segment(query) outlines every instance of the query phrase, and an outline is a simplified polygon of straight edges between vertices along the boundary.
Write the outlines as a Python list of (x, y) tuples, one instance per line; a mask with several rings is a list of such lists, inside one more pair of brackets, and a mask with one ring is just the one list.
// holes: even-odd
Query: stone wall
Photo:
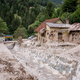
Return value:
[[(59, 56), (51, 54), (44, 53), (42, 52), (38, 52), (34, 50), (29, 50), (26, 48), (25, 47), (24, 51), (22, 49), (23, 48), (19, 49), (20, 53), (22, 53), (21, 55), (23, 55), (24, 57), (33, 61), (40, 64), (47, 64), (50, 69), (51, 69), (51, 68), (56, 70), (60, 72), (58, 73), (60, 73), (65, 76), (67, 76), (65, 77), (69, 80), (80, 80), (80, 63), (77, 61), (72, 59), (68, 59), (64, 57)], [(26, 53), (23, 54), (23, 52), (24, 52)], [(27, 52), (27, 56), (24, 55), (26, 55)]]
[[(68, 80), (73, 80), (74, 78), (72, 77), (76, 77), (76, 73), (78, 66), (78, 62), (74, 60), (68, 60), (63, 57), (61, 57), (57, 56), (53, 58), (54, 62), (53, 62), (48, 65), (55, 69), (59, 71), (62, 75), (66, 76)], [(55, 65), (54, 63), (55, 61)], [(76, 80), (77, 80), (77, 79), (76, 78)]]
[(80, 73), (79, 69), (80, 71), (80, 66), (78, 70), (78, 68), (79, 64), (78, 66), (78, 61), (73, 60), (69, 60), (63, 57), (55, 56), (55, 57), (51, 55), (49, 55), (43, 56), (46, 54), (39, 53), (38, 52), (36, 56), (34, 53), (31, 55), (32, 59), (35, 59), (33, 58), (37, 59), (38, 63), (48, 64), (48, 66), (54, 69), (59, 71), (59, 73), (60, 73), (65, 76), (66, 76), (68, 80), (75, 80), (79, 80), (80, 78), (78, 79), (77, 76), (77, 75), (80, 76), (75, 72), (79, 71), (77, 72)]

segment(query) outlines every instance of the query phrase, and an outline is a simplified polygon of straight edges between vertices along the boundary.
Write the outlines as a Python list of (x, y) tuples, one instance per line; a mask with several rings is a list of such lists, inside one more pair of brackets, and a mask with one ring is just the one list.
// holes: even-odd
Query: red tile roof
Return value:
[(50, 19), (46, 20), (38, 26), (35, 30), (35, 31), (40, 32), (40, 30), (44, 28), (45, 31), (46, 27), (46, 22), (54, 23), (58, 20), (60, 19), (61, 21), (61, 18), (53, 18), (55, 19)]

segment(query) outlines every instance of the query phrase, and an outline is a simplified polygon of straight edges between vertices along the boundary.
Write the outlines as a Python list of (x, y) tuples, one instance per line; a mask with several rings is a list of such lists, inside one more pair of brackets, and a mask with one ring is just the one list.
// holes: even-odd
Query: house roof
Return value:
[(70, 31), (73, 31), (80, 30), (80, 23), (75, 23), (71, 26), (73, 27), (70, 27)]
[(60, 19), (63, 23), (64, 23), (61, 18), (53, 18), (55, 19), (50, 19), (46, 20), (38, 26), (35, 30), (35, 31), (40, 32), (41, 29), (44, 29), (45, 31), (46, 27), (46, 22), (54, 23), (58, 20)]
[(46, 23), (49, 27), (53, 27), (62, 28), (68, 28), (72, 25), (69, 24), (59, 23)]
[(4, 35), (7, 36), (14, 36), (12, 35)]
[(38, 32), (43, 33), (45, 32), (45, 28), (44, 27)]

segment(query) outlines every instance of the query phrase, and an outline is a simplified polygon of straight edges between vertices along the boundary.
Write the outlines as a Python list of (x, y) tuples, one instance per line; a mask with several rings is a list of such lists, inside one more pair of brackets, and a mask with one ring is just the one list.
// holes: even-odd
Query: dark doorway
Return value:
[(58, 33), (58, 41), (61, 42), (62, 40), (62, 33)]

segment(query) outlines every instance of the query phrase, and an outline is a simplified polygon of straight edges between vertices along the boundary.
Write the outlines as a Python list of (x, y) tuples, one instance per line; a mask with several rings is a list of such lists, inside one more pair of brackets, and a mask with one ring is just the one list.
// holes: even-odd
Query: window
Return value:
[(53, 37), (53, 34), (51, 34), (51, 37)]
[(62, 36), (62, 33), (58, 33), (59, 36)]
[(42, 34), (40, 35), (44, 37), (45, 37), (45, 33), (44, 33)]
[(49, 35), (49, 33), (46, 34)]

